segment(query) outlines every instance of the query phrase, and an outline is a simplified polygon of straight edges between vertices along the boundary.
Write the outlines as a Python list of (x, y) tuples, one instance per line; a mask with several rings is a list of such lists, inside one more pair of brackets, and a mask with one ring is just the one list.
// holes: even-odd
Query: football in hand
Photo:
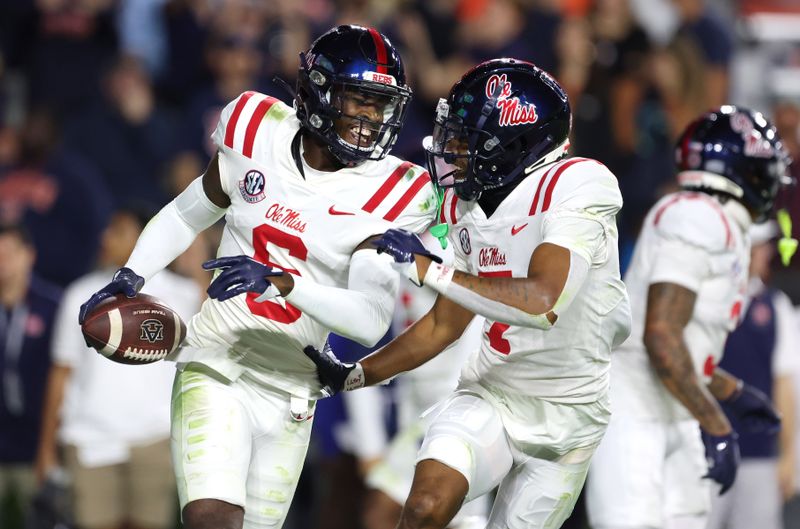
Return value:
[(87, 316), (82, 325), (82, 331), (87, 344), (113, 361), (126, 364), (148, 364), (162, 359), (178, 347), (186, 335), (186, 326), (178, 314), (159, 299), (145, 294), (139, 294), (131, 299), (121, 293), (114, 297), (103, 301)]

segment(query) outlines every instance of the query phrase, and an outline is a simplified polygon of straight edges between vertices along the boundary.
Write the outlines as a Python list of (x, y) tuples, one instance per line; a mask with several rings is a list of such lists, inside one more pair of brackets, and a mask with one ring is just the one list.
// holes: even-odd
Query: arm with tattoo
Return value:
[(660, 379), (672, 395), (681, 402), (700, 424), (703, 430), (714, 436), (726, 435), (731, 432), (731, 425), (711, 393), (699, 379), (683, 337), (683, 332), (692, 315), (697, 294), (687, 288), (671, 283), (655, 283), (649, 287), (644, 341), (651, 363)]

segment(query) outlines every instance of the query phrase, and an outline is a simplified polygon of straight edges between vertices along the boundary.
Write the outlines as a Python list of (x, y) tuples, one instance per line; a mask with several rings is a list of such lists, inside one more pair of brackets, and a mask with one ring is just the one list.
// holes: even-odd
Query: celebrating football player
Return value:
[(381, 255), (366, 240), (395, 226), (421, 233), (434, 219), (437, 202), (429, 174), (421, 168), (389, 155), (405, 116), (410, 94), (399, 54), (384, 35), (371, 28), (341, 25), (320, 37), (300, 59), (294, 110), (271, 96), (249, 91), (224, 108), (213, 138), (219, 150), (204, 175), (193, 182), (147, 226), (126, 266), (81, 308), (81, 321), (104, 298), (121, 292), (133, 297), (146, 280), (180, 254), (200, 232), (224, 216), (226, 223), (217, 258), (203, 265), (217, 274), (208, 291), (210, 298), (190, 323), (186, 342), (170, 358), (179, 363), (172, 404), (172, 449), (184, 524), (188, 528), (280, 527), (288, 512), (307, 450), (315, 402), (321, 395), (314, 365), (301, 351), (309, 342), (321, 348), (330, 330), (370, 346), (378, 341), (389, 327), (399, 280), (390, 255)]
[(309, 346), (305, 351), (317, 364), (321, 381), (332, 391), (371, 385), (423, 364), (460, 336), (475, 313), (486, 317), (480, 348), (463, 369), (459, 387), (428, 415), (431, 422), (419, 452), (411, 491), (403, 508), (399, 528), (445, 528), (462, 503), (500, 486), (487, 528), (558, 528), (571, 512), (609, 418), (608, 394), (610, 350), (628, 336), (630, 325), (628, 301), (619, 270), (615, 216), (623, 204), (615, 176), (597, 160), (567, 157), (571, 115), (566, 94), (553, 78), (529, 62), (499, 58), (482, 64), (468, 72), (439, 103), (433, 135), (425, 140), (431, 174), (446, 191), (440, 220), (447, 223), (455, 255), (455, 269), (433, 262), (415, 234), (394, 228), (375, 243), (381, 251), (390, 254), (415, 284), (435, 289), (440, 295), (430, 311), (391, 343), (356, 364), (346, 364)]
[(736, 435), (716, 399), (752, 431), (777, 429), (780, 420), (764, 394), (716, 368), (727, 336), (743, 315), (750, 253), (749, 226), (768, 217), (780, 186), (791, 181), (787, 174), (788, 159), (774, 128), (760, 112), (725, 105), (690, 124), (677, 144), (678, 181), (683, 190), (666, 196), (654, 206), (646, 217), (626, 279), (634, 315), (632, 337), (616, 351), (612, 365), (612, 401), (614, 416), (592, 463), (587, 490), (588, 512), (593, 529), (704, 529), (710, 505), (711, 480), (718, 483), (722, 494), (734, 483), (739, 457)]

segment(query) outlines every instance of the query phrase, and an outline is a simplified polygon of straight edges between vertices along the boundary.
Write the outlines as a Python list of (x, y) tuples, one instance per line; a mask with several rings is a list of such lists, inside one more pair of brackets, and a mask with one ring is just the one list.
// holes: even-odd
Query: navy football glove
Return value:
[(701, 430), (702, 440), (705, 446), (706, 459), (709, 465), (709, 469), (707, 473), (703, 478), (710, 478), (721, 485), (720, 495), (724, 494), (733, 484), (735, 480), (738, 465), (740, 461), (740, 454), (737, 439), (737, 434), (733, 431), (729, 434), (721, 436), (713, 436)]
[(305, 347), (303, 351), (316, 365), (319, 380), (323, 387), (322, 392), (327, 396), (332, 396), (343, 390), (353, 390), (364, 386), (365, 379), (360, 363), (348, 363), (342, 362), (335, 356), (327, 341), (322, 352), (311, 346)]
[(111, 282), (91, 296), (88, 301), (81, 305), (79, 313), (79, 324), (82, 324), (86, 318), (100, 302), (121, 293), (125, 294), (127, 297), (132, 298), (141, 290), (145, 282), (144, 278), (138, 275), (129, 268), (123, 267), (116, 271)]
[(722, 403), (723, 408), (738, 420), (743, 430), (749, 433), (759, 433), (776, 434), (780, 429), (781, 419), (768, 396), (756, 388), (744, 383), (734, 394)]
[(427, 250), (418, 235), (401, 229), (389, 229), (380, 238), (371, 242), (378, 249), (378, 253), (386, 253), (393, 257), (396, 263), (411, 263), (415, 261), (415, 255), (422, 255), (438, 263), (442, 262), (441, 258), (433, 254)]
[(272, 268), (249, 257), (242, 255), (238, 256), (221, 257), (204, 262), (202, 266), (205, 270), (222, 269), (221, 273), (211, 283), (207, 290), (208, 296), (219, 301), (224, 301), (243, 293), (250, 292), (257, 293), (261, 295), (265, 294), (272, 285), (268, 277), (278, 276), (283, 274), (282, 270)]

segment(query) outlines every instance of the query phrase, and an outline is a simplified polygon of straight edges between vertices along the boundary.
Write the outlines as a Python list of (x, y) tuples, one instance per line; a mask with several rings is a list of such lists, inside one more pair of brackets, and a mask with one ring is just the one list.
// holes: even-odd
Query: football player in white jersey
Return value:
[(224, 108), (213, 138), (219, 150), (206, 171), (148, 224), (126, 266), (81, 308), (81, 321), (100, 300), (121, 292), (132, 298), (147, 279), (174, 259), (203, 230), (224, 216), (226, 223), (217, 258), (203, 265), (217, 272), (200, 313), (191, 320), (186, 340), (170, 359), (179, 363), (172, 398), (172, 452), (185, 528), (281, 527), (288, 512), (307, 450), (315, 400), (322, 396), (314, 365), (301, 351), (309, 342), (322, 348), (329, 330), (371, 346), (389, 329), (399, 279), (390, 256), (380, 254), (366, 241), (396, 226), (420, 233), (434, 220), (438, 199), (427, 171), (390, 155), (411, 96), (400, 57), (387, 38), (373, 28), (340, 25), (319, 38), (300, 58), (295, 110), (267, 95), (248, 91)]
[(468, 71), (439, 105), (433, 134), (425, 143), (433, 178), (447, 189), (440, 219), (448, 224), (455, 253), (455, 269), (432, 262), (417, 236), (402, 230), (390, 230), (375, 244), (391, 256), (414, 283), (440, 293), (432, 309), (393, 342), (356, 364), (345, 364), (308, 346), (306, 353), (316, 361), (321, 380), (332, 391), (374, 384), (419, 365), (433, 357), (461, 335), (475, 313), (486, 317), (480, 348), (463, 368), (458, 388), (428, 415), (430, 423), (418, 456), (411, 492), (404, 506), (399, 528), (445, 528), (462, 503), (500, 486), (487, 527), (495, 529), (556, 528), (569, 516), (584, 482), (590, 459), (602, 437), (609, 418), (608, 394), (610, 351), (629, 335), (630, 319), (627, 295), (620, 277), (615, 216), (623, 204), (615, 176), (598, 161), (582, 158), (566, 158), (571, 118), (566, 94), (552, 77), (532, 64), (514, 59), (496, 59)]
[(614, 352), (611, 393), (613, 418), (592, 463), (587, 490), (588, 515), (593, 529), (704, 529), (711, 496), (711, 480), (718, 482), (722, 494), (734, 482), (738, 458), (736, 435), (716, 400), (720, 400), (749, 430), (776, 427), (780, 420), (765, 397), (717, 368), (727, 336), (744, 313), (750, 246), (748, 229), (753, 220), (762, 221), (770, 212), (780, 185), (787, 182), (788, 158), (772, 125), (760, 113), (729, 105), (700, 117), (688, 127), (677, 144), (678, 181), (683, 190), (664, 197), (647, 214), (626, 278), (634, 317), (631, 338)]

